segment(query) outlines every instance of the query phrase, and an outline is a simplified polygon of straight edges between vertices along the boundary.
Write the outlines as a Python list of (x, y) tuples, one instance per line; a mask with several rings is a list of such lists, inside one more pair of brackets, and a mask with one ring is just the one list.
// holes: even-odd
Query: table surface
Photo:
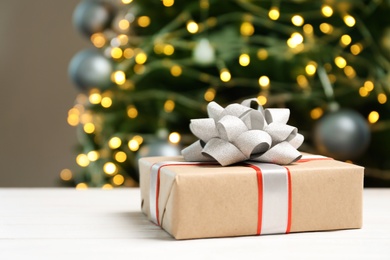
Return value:
[(319, 232), (296, 233), (283, 235), (250, 236), (242, 237), (186, 240), (180, 241), (174, 239), (164, 231), (147, 220), (140, 210), (140, 191), (136, 188), (128, 188), (109, 190), (96, 189), (80, 190), (69, 188), (1, 188), (0, 193), (0, 259), (134, 259), (138, 258), (147, 259), (157, 258), (164, 259), (234, 259), (240, 257), (267, 259), (261, 257), (300, 259), (390, 259), (390, 189), (364, 189), (364, 225), (362, 229)]

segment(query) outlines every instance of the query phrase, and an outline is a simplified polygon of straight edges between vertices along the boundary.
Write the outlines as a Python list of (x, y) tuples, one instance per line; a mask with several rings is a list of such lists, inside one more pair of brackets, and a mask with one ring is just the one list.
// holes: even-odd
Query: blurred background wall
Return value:
[(76, 142), (76, 130), (69, 126), (66, 121), (68, 109), (72, 106), (76, 94), (76, 90), (68, 78), (67, 71), (69, 62), (72, 56), (90, 44), (74, 28), (72, 24), (72, 13), (79, 0), (57, 1), (44, 0), (26, 1), (1, 0), (0, 5), (0, 154), (0, 187), (46, 187), (59, 185), (59, 173), (64, 168), (71, 167), (75, 164), (72, 149)]

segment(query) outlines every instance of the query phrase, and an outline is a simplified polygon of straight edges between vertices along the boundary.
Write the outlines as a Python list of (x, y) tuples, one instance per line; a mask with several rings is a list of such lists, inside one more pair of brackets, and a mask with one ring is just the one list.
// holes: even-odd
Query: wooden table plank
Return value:
[(331, 258), (358, 259), (390, 259), (390, 189), (364, 189), (364, 229), (323, 232), (314, 232), (279, 235), (258, 236), (177, 241), (164, 231), (147, 220), (140, 210), (140, 200), (139, 189), (134, 188), (107, 190), (96, 189), (78, 190), (68, 188), (58, 189), (14, 189), (5, 188), (0, 190), (0, 259), (79, 259), (87, 257), (89, 259), (109, 259), (142, 257), (142, 259), (160, 258), (183, 259), (235, 259), (239, 257), (253, 258), (268, 257), (283, 257), (291, 259), (327, 259)]

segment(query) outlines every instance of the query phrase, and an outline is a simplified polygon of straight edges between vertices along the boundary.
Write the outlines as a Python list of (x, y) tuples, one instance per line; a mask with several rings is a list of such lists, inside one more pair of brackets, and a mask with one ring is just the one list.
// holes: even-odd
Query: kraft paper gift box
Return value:
[[(299, 161), (280, 168), (283, 173), (281, 178), (277, 177), (273, 180), (273, 169), (267, 169), (271, 164), (256, 166), (242, 164), (224, 167), (210, 164), (191, 165), (179, 157), (151, 157), (139, 159), (142, 210), (148, 217), (177, 239), (184, 239), (254, 235), (280, 233), (333, 230), (361, 228), (362, 224), (362, 201), (364, 168), (359, 166), (326, 158), (317, 158), (305, 160), (305, 156)], [(151, 170), (155, 172), (153, 177)], [(180, 165), (184, 163), (189, 165)]]

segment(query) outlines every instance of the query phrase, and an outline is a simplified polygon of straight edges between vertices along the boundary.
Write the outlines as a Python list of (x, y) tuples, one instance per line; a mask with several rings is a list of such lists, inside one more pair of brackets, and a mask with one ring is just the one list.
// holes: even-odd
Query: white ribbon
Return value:
[[(256, 170), (257, 178), (261, 177), (261, 186), (258, 187), (258, 196), (259, 200), (258, 217), (259, 224), (257, 234), (266, 234), (285, 233), (289, 232), (289, 226), (291, 222), (291, 204), (290, 206), (291, 198), (289, 171), (285, 167), (273, 164), (248, 162), (248, 165), (252, 168)], [(159, 177), (161, 168), (165, 166), (186, 165), (204, 165), (208, 163), (193, 163), (169, 161), (159, 162), (151, 166), (150, 185), (150, 209), (151, 219), (155, 224), (160, 225), (159, 206)]]
[[(304, 137), (298, 133), (297, 128), (286, 124), (289, 118), (290, 113), (289, 109), (265, 109), (258, 103), (256, 99), (248, 99), (239, 104), (231, 104), (224, 109), (215, 102), (210, 102), (207, 108), (209, 118), (195, 119), (191, 120), (190, 127), (192, 133), (200, 139), (181, 151), (186, 161), (216, 161), (223, 166), (249, 160), (254, 161), (280, 164), (284, 165), (289, 164), (300, 159), (301, 155), (296, 149), (303, 143)], [(257, 109), (250, 108), (252, 104), (257, 104)]]

